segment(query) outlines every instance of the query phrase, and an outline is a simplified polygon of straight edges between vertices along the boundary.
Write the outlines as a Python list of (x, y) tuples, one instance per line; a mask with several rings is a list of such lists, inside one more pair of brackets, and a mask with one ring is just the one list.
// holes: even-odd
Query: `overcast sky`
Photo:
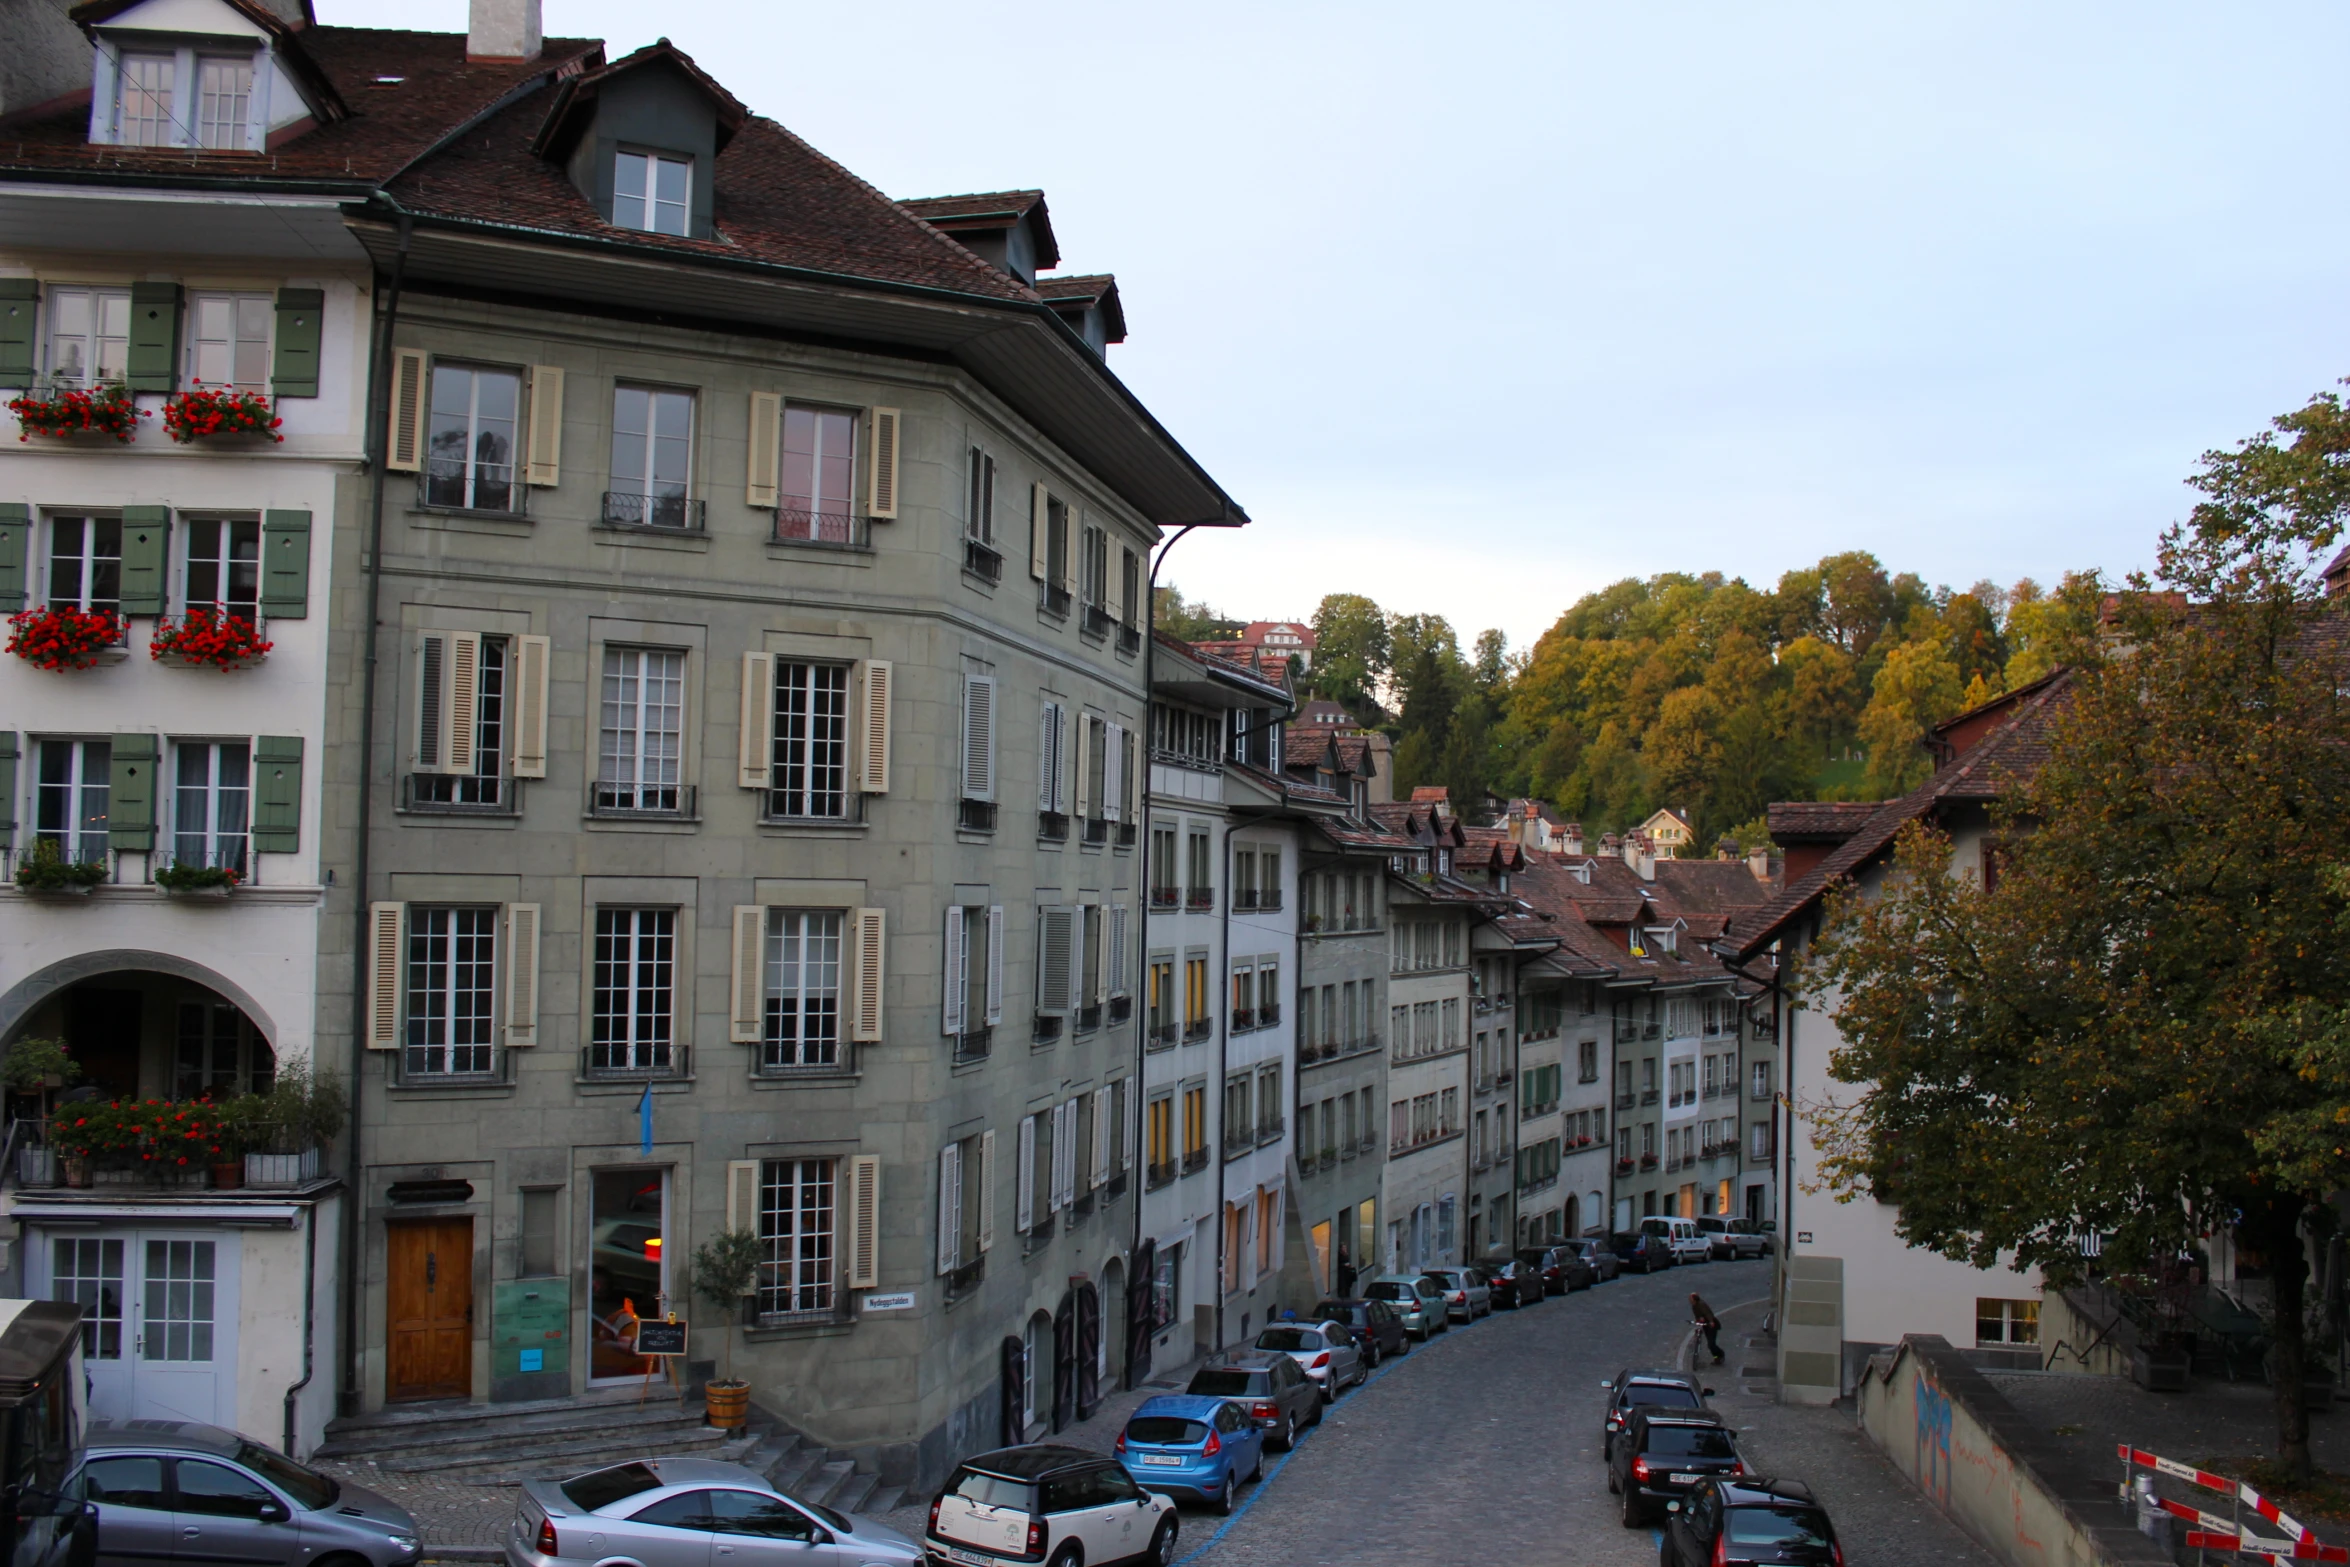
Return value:
[[(1110, 362), (1256, 521), (1239, 536), (1193, 535), (1170, 560), (1171, 580), (1236, 616), (1306, 616), (1325, 591), (1352, 591), (1529, 643), (1579, 594), (1625, 575), (1719, 568), (1767, 588), (1785, 568), (1856, 546), (1937, 583), (2144, 565), (2200, 451), (2238, 439), (2350, 371), (2340, 116), (2350, 8), (2316, 3), (2250, 7), (1831, 4), (1470, 7), (1232, 4), (1005, 9), (960, 3), (623, 5), (606, 0), (546, 0), (550, 34), (603, 36), (616, 56), (661, 28), (746, 101), (896, 197), (1043, 187), (1069, 270), (1117, 273), (1132, 335)], [(405, 4), (403, 25), (462, 29), (463, 0)], [(358, 0), (317, 0), (322, 21), (383, 21)]]

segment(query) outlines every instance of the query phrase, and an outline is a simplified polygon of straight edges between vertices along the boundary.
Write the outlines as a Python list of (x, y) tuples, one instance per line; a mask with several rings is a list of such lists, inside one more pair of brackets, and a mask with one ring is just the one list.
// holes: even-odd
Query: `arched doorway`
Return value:
[(1579, 1199), (1575, 1194), (1568, 1194), (1564, 1214), (1564, 1234), (1571, 1237), (1581, 1235)]
[(106, 1099), (218, 1099), (267, 1090), (276, 1075), (275, 1026), (250, 995), (217, 973), (171, 954), (122, 949), (78, 955), (29, 976), (0, 996), (0, 1048), (27, 1036), (62, 1040), (87, 1087)]

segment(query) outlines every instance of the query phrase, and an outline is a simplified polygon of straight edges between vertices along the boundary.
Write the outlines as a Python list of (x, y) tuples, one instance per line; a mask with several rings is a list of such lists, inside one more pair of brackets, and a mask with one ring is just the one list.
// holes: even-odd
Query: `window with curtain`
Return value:
[(247, 742), (182, 742), (175, 745), (172, 858), (177, 866), (222, 869), (246, 874), (251, 779), (250, 746)]

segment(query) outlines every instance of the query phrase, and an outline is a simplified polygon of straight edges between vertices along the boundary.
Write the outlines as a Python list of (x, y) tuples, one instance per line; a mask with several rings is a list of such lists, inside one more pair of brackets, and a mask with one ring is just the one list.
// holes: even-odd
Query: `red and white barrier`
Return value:
[(2188, 1546), (2263, 1554), (2273, 1561), (2300, 1560), (2350, 1563), (2350, 1548), (2325, 1545), (2307, 1528), (2248, 1485), (2227, 1476), (2205, 1471), (2123, 1444), (2116, 1448), (2125, 1465), (2151, 1469), (2233, 1497), (2288, 1534), (2288, 1541), (2274, 1541), (2240, 1529), (2235, 1521), (2219, 1518), (2182, 1504), (2155, 1497), (2155, 1506), (2200, 1527), (2188, 1535)]

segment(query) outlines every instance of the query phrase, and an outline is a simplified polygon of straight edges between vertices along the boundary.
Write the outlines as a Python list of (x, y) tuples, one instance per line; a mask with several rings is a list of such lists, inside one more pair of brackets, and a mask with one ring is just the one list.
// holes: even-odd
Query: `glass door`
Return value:
[(639, 1318), (660, 1319), (669, 1307), (664, 1250), (666, 1169), (606, 1169), (591, 1173), (591, 1380), (613, 1381), (644, 1378), (657, 1363), (634, 1354), (633, 1344)]

